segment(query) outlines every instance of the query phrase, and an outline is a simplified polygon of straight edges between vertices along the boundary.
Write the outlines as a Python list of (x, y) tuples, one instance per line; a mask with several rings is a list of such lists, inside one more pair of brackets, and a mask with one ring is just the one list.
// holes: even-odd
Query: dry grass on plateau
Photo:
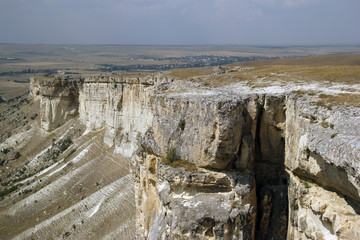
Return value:
[(244, 63), (236, 63), (226, 66), (230, 69), (236, 66), (242, 66), (248, 68), (242, 71), (226, 73), (218, 75), (204, 76), (212, 73), (212, 67), (185, 69), (177, 69), (172, 71), (169, 75), (181, 79), (197, 77), (195, 79), (201, 81), (210, 86), (220, 86), (235, 82), (247, 80), (248, 81), (263, 79), (269, 80), (296, 81), (327, 81), (337, 83), (349, 83), (351, 84), (360, 83), (360, 54), (346, 54), (344, 55), (330, 55), (299, 58), (291, 58), (272, 60), (262, 60)]
[(297, 79), (306, 81), (310, 80), (319, 81), (328, 81), (342, 83), (360, 83), (360, 54), (345, 54), (340, 55), (329, 55), (299, 58), (291, 58), (272, 60), (263, 60), (245, 63), (244, 66), (250, 66), (254, 68), (247, 71), (254, 77), (269, 77), (274, 75), (279, 78), (285, 78), (286, 80)]
[(168, 74), (168, 76), (176, 78), (185, 79), (199, 76), (211, 74), (212, 72), (212, 68), (206, 67), (202, 68), (195, 68), (181, 69), (177, 69), (170, 71), (172, 72)]
[(320, 93), (319, 98), (315, 103), (316, 105), (324, 107), (330, 110), (335, 106), (347, 106), (360, 107), (360, 94), (354, 94), (342, 93), (340, 94), (333, 95), (325, 94), (321, 94)]
[(238, 71), (215, 75), (211, 75), (213, 67), (186, 69), (178, 69), (172, 71), (171, 76), (179, 78), (191, 78), (196, 81), (201, 81), (206, 85), (216, 87), (242, 81), (248, 81), (249, 86), (258, 87), (266, 87), (274, 84), (279, 85), (283, 85), (291, 82), (303, 84), (319, 83), (325, 87), (333, 84), (346, 85), (346, 89), (344, 93), (333, 94), (324, 94), (314, 91), (300, 91), (304, 95), (318, 96), (315, 104), (331, 109), (334, 106), (351, 106), (360, 107), (360, 94), (358, 88), (358, 84), (360, 84), (360, 54), (344, 54), (340, 55), (328, 55), (299, 58), (289, 58), (273, 60), (261, 60), (252, 62), (231, 64), (226, 66), (229, 69), (240, 66), (244, 67), (242, 71)]
[(263, 60), (245, 63), (244, 66), (250, 66), (255, 67), (253, 71), (254, 75), (258, 74), (268, 75), (272, 73), (282, 74), (291, 78), (307, 81), (307, 80), (322, 81), (328, 81), (340, 83), (360, 83), (360, 54), (340, 54), (338, 55), (326, 55), (309, 57), (299, 58), (289, 58), (273, 60)]

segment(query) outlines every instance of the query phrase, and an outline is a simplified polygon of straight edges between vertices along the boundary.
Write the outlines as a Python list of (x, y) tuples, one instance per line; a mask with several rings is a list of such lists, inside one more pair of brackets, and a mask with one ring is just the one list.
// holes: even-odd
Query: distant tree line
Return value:
[(24, 74), (44, 74), (49, 76), (54, 74), (58, 71), (55, 69), (39, 69), (37, 70), (28, 68), (21, 71), (16, 71), (2, 72), (1, 71), (0, 76), (16, 76)]

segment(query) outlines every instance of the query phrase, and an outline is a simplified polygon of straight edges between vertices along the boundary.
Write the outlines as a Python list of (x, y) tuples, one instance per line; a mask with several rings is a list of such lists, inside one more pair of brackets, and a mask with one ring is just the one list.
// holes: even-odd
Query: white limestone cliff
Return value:
[(84, 79), (84, 83), (79, 95), (79, 110), (80, 118), (90, 130), (97, 130), (103, 128), (107, 130), (103, 141), (110, 146), (117, 145), (116, 152), (121, 154), (127, 157), (131, 157), (136, 147), (139, 136), (144, 134), (151, 125), (153, 116), (151, 108), (151, 102), (153, 79), (129, 79), (107, 78), (101, 79), (90, 77)]
[[(41, 102), (41, 116), (43, 129), (50, 131), (77, 114), (90, 131), (105, 129), (104, 142), (109, 146), (115, 146), (115, 153), (129, 158), (132, 163), (132, 172), (136, 183), (137, 239), (265, 239), (272, 237), (279, 239), (359, 239), (360, 171), (360, 113), (358, 108), (337, 107), (331, 110), (315, 105), (307, 97), (300, 97), (292, 91), (300, 86), (284, 87), (279, 91), (243, 91), (249, 87), (206, 88), (196, 83), (152, 76), (139, 78), (108, 76), (94, 76), (73, 80), (57, 80), (52, 81), (32, 80), (32, 96)], [(171, 149), (175, 150), (180, 166), (166, 158), (166, 153)]]

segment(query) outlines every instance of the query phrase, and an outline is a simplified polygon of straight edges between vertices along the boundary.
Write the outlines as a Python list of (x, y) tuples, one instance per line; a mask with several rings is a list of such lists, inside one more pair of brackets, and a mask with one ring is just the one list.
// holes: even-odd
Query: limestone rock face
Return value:
[(72, 118), (78, 115), (79, 101), (79, 90), (82, 85), (82, 79), (41, 79), (39, 80), (31, 79), (31, 89), (30, 93), (35, 100), (40, 100), (41, 112), (40, 114), (41, 118), (41, 125), (44, 130), (50, 131), (62, 125)]
[(153, 115), (151, 107), (151, 102), (153, 79), (128, 79), (105, 77), (98, 82), (98, 79), (89, 77), (84, 79), (84, 85), (80, 93), (79, 99), (80, 105), (80, 118), (86, 125), (89, 129), (93, 130), (106, 129), (106, 133), (103, 141), (110, 146), (122, 146), (116, 150), (123, 155), (129, 157), (133, 154), (139, 137), (145, 133), (149, 127), (151, 127)]
[(360, 235), (360, 217), (354, 203), (340, 194), (332, 191), (328, 191), (311, 181), (302, 180), (292, 175), (290, 186), (291, 192), (289, 196), (291, 199), (290, 204), (292, 209), (290, 219), (288, 239), (358, 239)]
[(305, 102), (297, 101), (290, 99), (288, 104), (286, 124), (287, 137), (286, 160), (286, 165), (289, 170), (300, 176), (307, 177), (318, 183), (341, 193), (357, 201), (360, 201), (360, 180), (359, 176), (360, 166), (360, 150), (359, 146), (360, 138), (360, 133), (358, 124), (354, 124), (359, 120), (359, 111), (355, 110), (350, 112), (342, 111), (332, 112), (324, 110), (315, 115), (312, 108)]
[(138, 220), (138, 236), (141, 240), (146, 237), (150, 239), (208, 239), (212, 238), (219, 239), (253, 239), (254, 235), (256, 215), (256, 197), (254, 176), (250, 175), (237, 176), (236, 172), (215, 172), (203, 169), (196, 172), (187, 171), (183, 168), (173, 168), (162, 163), (161, 158), (143, 153), (137, 156), (137, 169), (136, 173), (137, 181), (136, 194), (138, 211), (144, 211), (148, 213)]
[(261, 159), (264, 161), (269, 161), (275, 163), (280, 162), (284, 160), (285, 132), (284, 134), (286, 117), (285, 114), (285, 96), (276, 96), (266, 95), (264, 102), (264, 106), (262, 112), (260, 128), (259, 136), (261, 145)]
[(209, 167), (219, 169), (223, 169), (236, 159), (240, 145), (246, 119), (243, 117), (245, 109), (245, 104), (241, 100), (221, 99), (217, 99), (212, 96), (208, 97), (197, 97), (195, 93), (186, 97), (179, 97), (171, 95), (164, 95), (156, 96), (154, 100), (154, 114), (155, 116), (153, 129), (155, 141), (158, 145), (159, 150), (158, 154), (162, 155), (170, 148), (176, 148), (179, 153), (179, 157), (197, 165), (203, 167)]
[[(105, 130), (104, 142), (109, 146), (115, 146), (114, 154), (118, 153), (128, 158), (132, 165), (132, 173), (135, 180), (137, 239), (355, 239), (359, 238), (360, 168), (360, 110), (356, 108), (335, 108), (331, 110), (313, 104), (308, 97), (300, 97), (290, 87), (276, 93), (266, 92), (248, 92), (233, 88), (206, 88), (197, 83), (156, 76), (133, 78), (106, 76), (96, 76), (75, 80), (31, 80), (31, 95), (40, 101), (42, 126), (45, 130), (50, 131), (79, 113), (80, 120), (86, 125), (89, 131)], [(173, 158), (166, 157), (169, 150), (173, 151)]]

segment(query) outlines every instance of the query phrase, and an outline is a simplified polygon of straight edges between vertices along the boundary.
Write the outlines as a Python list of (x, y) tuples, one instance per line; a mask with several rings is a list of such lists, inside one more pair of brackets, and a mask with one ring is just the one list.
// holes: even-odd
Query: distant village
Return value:
[(123, 72), (146, 71), (158, 71), (169, 70), (179, 68), (192, 68), (197, 67), (216, 66), (229, 64), (237, 62), (244, 62), (257, 60), (262, 59), (276, 59), (281, 57), (255, 56), (227, 56), (205, 55), (196, 55), (194, 56), (173, 57), (159, 58), (152, 58), (153, 60), (162, 61), (167, 61), (170, 63), (164, 64), (149, 64), (151, 65), (143, 64), (123, 65), (101, 64), (102, 67), (98, 69), (93, 69), (94, 71), (111, 72)]

